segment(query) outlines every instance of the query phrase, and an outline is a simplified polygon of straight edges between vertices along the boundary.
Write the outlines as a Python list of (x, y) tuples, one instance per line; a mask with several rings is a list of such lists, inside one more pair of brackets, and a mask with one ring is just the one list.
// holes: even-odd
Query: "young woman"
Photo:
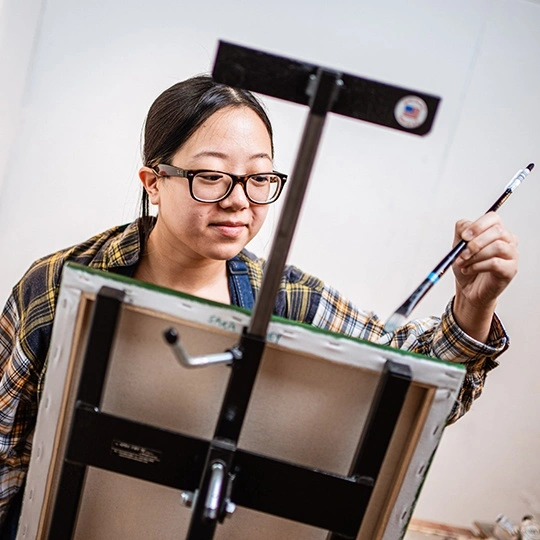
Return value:
[[(260, 231), (270, 204), (280, 196), (287, 176), (273, 170), (273, 142), (271, 125), (261, 105), (249, 92), (214, 83), (210, 77), (200, 76), (175, 85), (160, 95), (151, 107), (146, 121), (143, 162), (139, 175), (143, 185), (142, 217), (131, 224), (115, 227), (78, 245), (36, 261), (14, 289), (0, 319), (0, 517), (8, 527), (16, 527), (18, 509), (11, 499), (22, 490), (28, 464), (62, 268), (67, 260), (128, 276), (212, 300), (251, 308), (260, 288), (264, 264), (243, 248)], [(480, 392), (487, 372), (497, 365), (496, 357), (508, 347), (508, 338), (494, 311), (497, 298), (517, 272), (517, 241), (493, 212), (473, 222), (461, 221), (456, 224), (456, 240), (463, 238), (469, 243), (455, 264), (456, 292), (441, 318), (434, 317), (410, 322), (393, 333), (384, 333), (381, 321), (371, 312), (361, 311), (320, 280), (293, 267), (285, 268), (273, 313), (329, 330), (465, 364), (467, 372), (463, 388), (449, 421), (453, 421), (466, 412)], [(149, 203), (158, 206), (157, 218), (149, 216)]]

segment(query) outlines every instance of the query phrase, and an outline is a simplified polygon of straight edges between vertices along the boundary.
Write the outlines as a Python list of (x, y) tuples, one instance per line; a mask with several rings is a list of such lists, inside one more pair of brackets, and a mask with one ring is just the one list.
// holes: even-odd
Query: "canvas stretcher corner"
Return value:
[[(464, 374), (463, 367), (321, 331), (307, 326), (276, 318), (268, 327), (267, 344), (238, 446), (244, 450), (346, 476), (386, 361), (391, 360), (409, 366), (413, 378), (357, 538), (395, 540), (402, 537)], [(124, 278), (68, 264), (63, 275), (44, 384), (19, 529), (18, 539), (48, 538), (52, 509), (58, 494), (58, 479), (69, 431), (93, 305), (102, 286), (123, 291), (124, 296), (103, 398), (102, 412), (201, 439), (211, 439), (231, 369), (226, 364), (187, 370), (179, 365), (162, 335), (169, 326), (176, 328), (191, 356), (220, 352), (235, 345), (250, 316), (243, 310), (198, 299)], [(75, 530), (75, 540), (108, 539), (185, 538), (192, 510), (181, 505), (179, 489), (89, 466), (80, 503)], [(217, 527), (216, 539), (282, 539), (311, 540), (327, 538), (324, 530), (239, 506), (233, 516)], [(160, 450), (136, 440), (112, 439), (107, 450), (120, 460), (135, 461), (142, 467), (161, 459)], [(89, 448), (101, 442), (98, 437), (80, 442)]]

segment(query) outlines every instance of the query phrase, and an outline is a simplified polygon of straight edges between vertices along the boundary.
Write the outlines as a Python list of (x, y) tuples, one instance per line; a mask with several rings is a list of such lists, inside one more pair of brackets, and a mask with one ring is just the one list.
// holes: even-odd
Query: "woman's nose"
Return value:
[(231, 193), (224, 199), (220, 203), (223, 208), (229, 208), (240, 209), (246, 207), (250, 204), (245, 191), (243, 184), (238, 183), (233, 189)]

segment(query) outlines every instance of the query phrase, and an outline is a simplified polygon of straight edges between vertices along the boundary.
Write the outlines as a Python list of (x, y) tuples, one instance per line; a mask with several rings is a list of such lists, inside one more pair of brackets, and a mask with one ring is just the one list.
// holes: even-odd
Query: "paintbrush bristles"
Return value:
[(386, 322), (383, 329), (385, 333), (393, 332), (404, 324), (406, 320), (405, 316), (397, 312), (395, 312)]

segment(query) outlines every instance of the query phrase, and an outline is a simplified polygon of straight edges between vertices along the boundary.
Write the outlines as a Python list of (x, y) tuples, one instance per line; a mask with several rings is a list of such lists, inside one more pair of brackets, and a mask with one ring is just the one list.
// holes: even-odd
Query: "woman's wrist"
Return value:
[(483, 304), (479, 306), (472, 303), (464, 296), (457, 291), (453, 303), (453, 314), (457, 323), (464, 332), (474, 339), (482, 343), (486, 343), (490, 333), (494, 312), (495, 314), (496, 300), (487, 304)]

